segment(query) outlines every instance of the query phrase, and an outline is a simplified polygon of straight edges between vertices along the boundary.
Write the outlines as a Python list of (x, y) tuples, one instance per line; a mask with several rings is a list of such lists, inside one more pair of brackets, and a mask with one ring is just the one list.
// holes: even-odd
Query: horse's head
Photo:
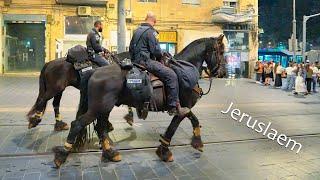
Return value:
[(220, 78), (225, 77), (226, 73), (226, 62), (224, 56), (225, 45), (224, 45), (223, 41), (224, 35), (220, 35), (219, 37), (212, 37), (207, 39), (206, 44), (206, 51), (205, 55), (204, 60), (206, 63), (210, 72), (210, 77), (216, 77)]

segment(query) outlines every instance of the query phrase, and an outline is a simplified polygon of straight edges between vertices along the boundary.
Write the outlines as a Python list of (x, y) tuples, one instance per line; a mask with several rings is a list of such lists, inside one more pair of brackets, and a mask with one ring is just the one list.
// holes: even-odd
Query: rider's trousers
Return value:
[(94, 62), (100, 67), (109, 65), (109, 63), (102, 55), (96, 54), (95, 55), (95, 56), (92, 61)]
[(179, 103), (179, 86), (177, 76), (175, 72), (170, 68), (154, 60), (148, 59), (150, 60), (144, 61), (140, 61), (140, 65), (141, 63), (148, 71), (156, 76), (164, 83), (166, 92), (167, 94), (167, 100), (168, 106), (172, 107), (176, 107), (177, 103), (178, 101)]

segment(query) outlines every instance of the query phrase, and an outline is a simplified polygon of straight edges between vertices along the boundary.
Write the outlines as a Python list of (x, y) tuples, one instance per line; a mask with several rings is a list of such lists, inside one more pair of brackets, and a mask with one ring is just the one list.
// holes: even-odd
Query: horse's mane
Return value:
[(193, 49), (197, 46), (205, 42), (207, 42), (212, 40), (215, 38), (201, 38), (196, 40), (195, 40), (189, 44), (182, 50), (177, 54), (176, 55), (178, 56), (185, 53), (185, 52), (191, 50), (189, 49)]

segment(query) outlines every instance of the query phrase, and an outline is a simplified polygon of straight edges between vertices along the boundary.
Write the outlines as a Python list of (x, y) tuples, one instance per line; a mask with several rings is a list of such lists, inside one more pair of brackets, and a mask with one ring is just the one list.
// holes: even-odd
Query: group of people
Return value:
[(317, 93), (317, 84), (320, 83), (320, 65), (318, 61), (311, 63), (308, 61), (305, 63), (300, 63), (290, 62), (288, 67), (281, 66), (281, 63), (274, 63), (272, 60), (268, 62), (260, 61), (260, 60), (256, 62), (254, 69), (256, 73), (256, 83), (260, 83), (266, 86), (272, 85), (276, 88), (280, 88), (287, 91), (292, 91), (296, 94), (301, 93), (306, 95), (312, 93)]

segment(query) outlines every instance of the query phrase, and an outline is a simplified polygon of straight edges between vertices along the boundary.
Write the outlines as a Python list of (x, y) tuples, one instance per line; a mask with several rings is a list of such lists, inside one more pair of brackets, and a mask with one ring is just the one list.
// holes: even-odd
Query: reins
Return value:
[(208, 95), (211, 90), (213, 78), (211, 76), (210, 78), (210, 82), (208, 91), (205, 93), (202, 92), (201, 95), (202, 96)]

